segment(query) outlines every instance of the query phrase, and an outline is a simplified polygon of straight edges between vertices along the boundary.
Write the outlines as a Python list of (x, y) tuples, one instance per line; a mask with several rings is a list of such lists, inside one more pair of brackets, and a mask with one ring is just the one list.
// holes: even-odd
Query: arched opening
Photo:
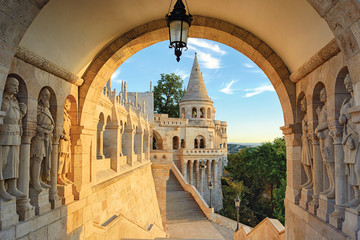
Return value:
[(205, 148), (205, 142), (204, 138), (201, 138), (200, 141), (200, 148)]
[(179, 147), (179, 137), (178, 136), (174, 136), (172, 140), (172, 145), (174, 150), (178, 149)]
[(198, 139), (194, 139), (194, 148), (199, 148), (199, 144)]
[(194, 106), (192, 109), (192, 118), (197, 118), (197, 110)]
[(114, 137), (112, 134), (111, 128), (112, 128), (111, 118), (109, 115), (106, 120), (105, 128), (103, 134), (103, 151), (105, 158), (111, 158), (111, 147), (113, 143)]
[(153, 131), (152, 147), (153, 150), (162, 150), (163, 148), (162, 139), (159, 133), (155, 131)]
[(205, 109), (206, 108), (202, 107), (200, 109), (200, 118), (205, 118)]
[(185, 141), (184, 139), (181, 139), (181, 148), (186, 148)]

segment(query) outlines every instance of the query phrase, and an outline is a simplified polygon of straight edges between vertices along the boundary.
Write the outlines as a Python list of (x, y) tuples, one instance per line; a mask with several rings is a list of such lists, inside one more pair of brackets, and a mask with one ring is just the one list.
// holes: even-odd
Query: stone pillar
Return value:
[(100, 129), (98, 129), (97, 134), (97, 158), (100, 159), (104, 159), (105, 157), (103, 153), (103, 138), (104, 126)]
[(346, 201), (347, 192), (346, 185), (345, 165), (344, 160), (344, 155), (342, 142), (342, 138), (343, 134), (342, 127), (336, 127), (332, 129), (332, 136), (334, 140), (335, 167), (335, 210), (331, 214), (329, 218), (329, 223), (340, 230), (341, 228), (343, 220), (344, 222), (345, 208), (343, 205)]
[(317, 209), (319, 206), (319, 195), (322, 190), (322, 183), (323, 169), (322, 158), (320, 150), (319, 140), (317, 136), (314, 134), (312, 134), (313, 154), (313, 199), (309, 204), (309, 211), (315, 215), (316, 215), (317, 211)]
[(215, 159), (214, 168), (214, 177), (213, 181), (214, 189), (216, 188), (216, 184), (218, 183), (218, 178), (217, 180), (218, 176), (218, 173), (217, 175), (218, 171), (218, 163)]
[(299, 203), (301, 187), (301, 176), (300, 172), (301, 168), (301, 124), (290, 124), (292, 125), (287, 125), (280, 128), (285, 136), (287, 154), (287, 158), (286, 162), (287, 166), (287, 180), (286, 195), (286, 199), (293, 203), (298, 204)]
[(134, 147), (134, 132), (131, 126), (127, 126), (127, 127), (125, 130), (124, 134), (126, 134), (125, 137), (125, 148), (127, 149), (122, 149), (126, 151), (127, 160), (127, 164), (131, 166), (133, 166)]
[(212, 182), (211, 175), (211, 169), (212, 171), (211, 166), (211, 160), (208, 160), (207, 169), (208, 170), (207, 173), (207, 186), (211, 180)]
[(189, 180), (189, 184), (193, 185), (193, 166), (194, 162), (190, 160), (189, 159), (190, 163), (190, 169), (189, 173), (190, 171)]
[(144, 146), (143, 143), (143, 138), (144, 132), (141, 130), (140, 129), (137, 133), (137, 135), (138, 135), (136, 144), (138, 145), (137, 149), (138, 149), (137, 155), (137, 159), (139, 162), (143, 162), (144, 158), (143, 150)]
[(30, 148), (31, 140), (35, 135), (36, 124), (33, 130), (26, 130), (23, 132), (20, 150), (19, 176), (18, 183), (18, 189), (26, 195), (26, 197), (22, 199), (17, 199), (17, 212), (19, 216), (20, 221), (25, 221), (35, 216), (35, 208), (30, 204), (29, 193), (30, 166)]
[(51, 158), (50, 183), (51, 187), (49, 191), (49, 200), (51, 204), (51, 208), (53, 209), (57, 208), (61, 206), (61, 200), (59, 196), (58, 197), (57, 186), (58, 165), (58, 161), (59, 153), (58, 154), (59, 146), (59, 141), (60, 137), (59, 132), (63, 132), (57, 130), (54, 134), (53, 138), (52, 147)]
[(205, 188), (204, 190), (205, 184), (205, 173), (206, 169), (203, 165), (203, 167), (200, 167), (200, 188), (198, 189), (200, 193), (200, 195), (204, 197), (205, 191), (204, 192)]
[(200, 181), (199, 166), (199, 161), (196, 161), (195, 166), (195, 171), (196, 187), (199, 191), (200, 189)]
[(166, 190), (167, 180), (169, 179), (169, 175), (172, 164), (171, 162), (153, 162), (152, 165), (152, 171), (154, 179), (157, 197), (160, 210), (160, 212), (163, 224), (165, 227), (166, 221)]
[(182, 172), (183, 176), (186, 181), (188, 180), (187, 173), (187, 162), (188, 161), (184, 160), (182, 162)]

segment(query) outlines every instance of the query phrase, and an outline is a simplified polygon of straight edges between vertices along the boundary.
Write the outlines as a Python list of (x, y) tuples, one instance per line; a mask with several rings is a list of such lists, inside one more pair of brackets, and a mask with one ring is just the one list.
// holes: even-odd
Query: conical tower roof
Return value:
[(209, 97), (206, 88), (200, 69), (197, 57), (197, 55), (195, 52), (195, 57), (192, 68), (191, 74), (189, 80), (189, 81), (185, 95), (183, 97), (180, 102), (189, 101), (201, 101), (212, 102)]

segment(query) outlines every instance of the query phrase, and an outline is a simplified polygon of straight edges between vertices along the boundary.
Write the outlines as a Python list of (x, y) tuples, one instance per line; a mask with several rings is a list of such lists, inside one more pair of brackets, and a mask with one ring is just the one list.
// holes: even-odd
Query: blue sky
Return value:
[(228, 46), (210, 40), (198, 39), (189, 39), (188, 45), (189, 49), (183, 52), (180, 62), (176, 62), (173, 50), (168, 48), (168, 41), (160, 42), (142, 50), (132, 56), (115, 71), (112, 77), (112, 86), (120, 91), (121, 85), (121, 81), (127, 81), (128, 92), (143, 92), (149, 90), (150, 81), (152, 81), (154, 86), (159, 79), (161, 73), (175, 73), (181, 76), (184, 80), (185, 86), (187, 85), (194, 58), (194, 53), (197, 52), (199, 63), (207, 89), (209, 95), (214, 102), (216, 112), (215, 119), (228, 122), (228, 142), (245, 143), (255, 143), (267, 141), (271, 141), (276, 137), (281, 137), (282, 134), (279, 128), (284, 125), (282, 112), (279, 100), (270, 82), (267, 77), (260, 68), (244, 55)]

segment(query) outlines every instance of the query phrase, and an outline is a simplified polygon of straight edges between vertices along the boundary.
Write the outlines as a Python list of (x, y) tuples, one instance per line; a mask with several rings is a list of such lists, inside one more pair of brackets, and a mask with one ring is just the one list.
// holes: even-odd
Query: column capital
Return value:
[(301, 125), (299, 124), (289, 124), (281, 127), (280, 128), (285, 136), (291, 134), (301, 134)]

